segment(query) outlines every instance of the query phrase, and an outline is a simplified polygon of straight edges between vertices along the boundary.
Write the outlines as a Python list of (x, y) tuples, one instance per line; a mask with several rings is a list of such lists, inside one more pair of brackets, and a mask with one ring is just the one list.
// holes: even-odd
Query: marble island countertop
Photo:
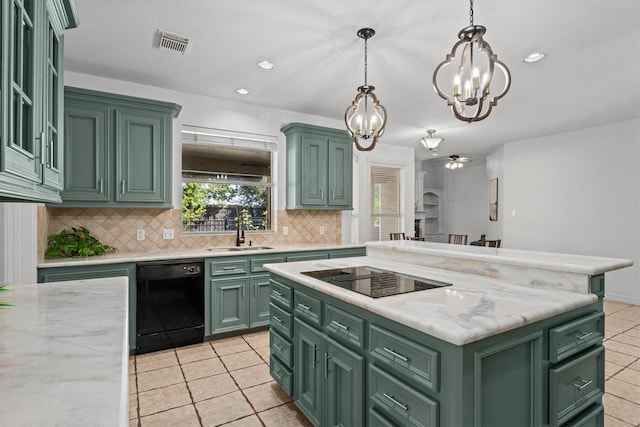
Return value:
[(0, 400), (0, 416), (6, 426), (66, 426), (128, 426), (128, 280), (123, 277), (8, 287), (10, 291), (2, 293), (0, 299), (13, 305), (0, 309), (0, 389), (2, 393)]
[[(310, 288), (390, 319), (455, 345), (463, 345), (513, 329), (596, 302), (598, 297), (592, 294), (572, 292), (562, 290), (518, 285), (511, 281), (387, 260), (368, 256), (362, 257), (311, 261), (281, 264), (269, 264), (265, 266), (268, 270)], [(430, 278), (453, 284), (450, 286), (375, 299), (301, 274), (306, 271), (358, 266), (371, 265), (377, 268), (394, 271), (413, 276)]]
[(125, 262), (139, 262), (175, 259), (201, 258), (231, 256), (269, 254), (288, 252), (341, 249), (352, 248), (362, 248), (365, 244), (280, 244), (276, 245), (258, 245), (252, 246), (244, 245), (239, 248), (232, 246), (214, 246), (201, 248), (175, 249), (170, 248), (139, 252), (117, 252), (99, 256), (87, 257), (76, 257), (49, 259), (41, 261), (37, 264), (37, 268), (64, 267), (71, 266), (92, 265), (111, 264)]

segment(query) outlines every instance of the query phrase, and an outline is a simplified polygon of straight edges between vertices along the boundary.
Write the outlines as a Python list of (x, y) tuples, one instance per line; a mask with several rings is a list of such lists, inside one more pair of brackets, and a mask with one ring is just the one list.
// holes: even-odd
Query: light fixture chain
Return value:
[(473, 6), (474, 0), (470, 0), (470, 26), (473, 26), (474, 24), (474, 17)]
[(367, 68), (368, 62), (367, 64), (368, 48), (368, 40), (366, 37), (364, 43), (365, 43), (364, 48), (364, 85), (367, 86)]

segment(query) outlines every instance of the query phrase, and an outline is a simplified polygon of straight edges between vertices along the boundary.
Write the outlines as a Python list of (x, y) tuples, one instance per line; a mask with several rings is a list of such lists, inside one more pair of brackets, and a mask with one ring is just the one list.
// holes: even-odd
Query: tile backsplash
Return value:
[[(47, 236), (59, 232), (65, 228), (84, 226), (103, 243), (117, 247), (119, 252), (141, 252), (162, 249), (185, 249), (201, 247), (228, 246), (235, 244), (235, 233), (215, 234), (191, 234), (182, 232), (182, 213), (180, 209), (118, 208), (56, 208), (41, 206), (38, 209), (38, 261), (43, 260), (47, 244)], [(341, 243), (342, 211), (306, 210), (281, 210), (276, 212), (276, 219), (273, 231), (249, 231), (245, 233), (246, 242), (252, 241), (254, 245), (262, 245), (328, 243)], [(163, 239), (163, 229), (174, 229), (174, 239), (168, 240)], [(137, 229), (145, 229), (145, 239), (137, 241)], [(288, 235), (282, 235), (283, 227), (288, 227)], [(320, 226), (324, 227), (324, 235), (320, 234)]]

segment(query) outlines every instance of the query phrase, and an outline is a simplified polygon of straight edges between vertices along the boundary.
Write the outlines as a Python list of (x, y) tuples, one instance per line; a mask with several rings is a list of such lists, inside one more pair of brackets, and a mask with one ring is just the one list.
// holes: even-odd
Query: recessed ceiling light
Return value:
[(545, 57), (545, 53), (535, 52), (529, 55), (522, 60), (525, 62), (530, 63), (537, 62), (541, 60)]
[(250, 94), (250, 91), (244, 88), (238, 88), (234, 91), (238, 94), (241, 95), (246, 95)]
[(258, 63), (257, 62), (257, 67), (263, 70), (270, 71), (272, 71), (274, 68), (275, 70), (275, 65), (272, 63), (266, 60), (264, 60)]

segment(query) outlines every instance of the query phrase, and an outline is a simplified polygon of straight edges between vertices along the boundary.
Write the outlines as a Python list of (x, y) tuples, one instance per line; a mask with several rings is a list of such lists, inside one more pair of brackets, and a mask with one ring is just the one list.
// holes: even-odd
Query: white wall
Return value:
[(640, 248), (640, 120), (633, 120), (505, 144), (503, 155), (503, 189), (500, 199), (504, 247), (632, 259), (635, 266), (606, 274), (606, 298), (640, 304), (639, 252)]
[[(445, 214), (447, 218), (445, 233), (460, 234), (467, 234), (469, 242), (479, 239), (481, 234), (486, 234), (486, 218), (488, 218), (488, 182), (484, 163), (479, 165), (468, 164), (461, 169), (450, 171), (445, 169)], [(487, 234), (488, 239), (494, 237)]]

